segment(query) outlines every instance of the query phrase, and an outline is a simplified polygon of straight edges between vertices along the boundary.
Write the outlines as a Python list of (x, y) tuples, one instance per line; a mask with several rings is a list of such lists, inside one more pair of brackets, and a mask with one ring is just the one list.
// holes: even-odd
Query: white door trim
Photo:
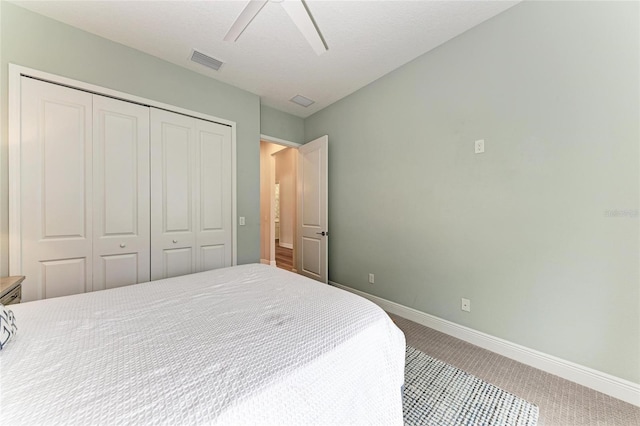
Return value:
[[(268, 162), (269, 174), (268, 178), (270, 190), (269, 217), (269, 233), (267, 237), (269, 245), (269, 259), (261, 259), (261, 263), (267, 264), (272, 266), (276, 266), (275, 253), (275, 242), (274, 238), (275, 234), (275, 195), (274, 191), (275, 181), (275, 158), (274, 153), (270, 155)], [(265, 142), (296, 149), (303, 145), (298, 143), (263, 134), (261, 134), (260, 137), (261, 142)], [(263, 243), (261, 233), (261, 247)], [(293, 243), (290, 248), (294, 249)], [(291, 271), (296, 272), (296, 268)], [(294, 250), (294, 257), (296, 256)]]
[(267, 142), (273, 143), (279, 145), (296, 148), (302, 146), (302, 144), (282, 139), (262, 134), (261, 133), (260, 138), (261, 140)]
[(275, 171), (276, 165), (274, 154), (271, 154), (268, 159), (269, 165), (269, 190), (270, 194), (269, 229), (269, 264), (276, 267), (275, 240)]
[(10, 63), (9, 67), (8, 104), (9, 109), (8, 126), (8, 164), (9, 186), (9, 275), (21, 275), (22, 267), (21, 251), (20, 196), (20, 160), (21, 150), (20, 146), (21, 98), (21, 87), (20, 80), (22, 76), (30, 77), (60, 85), (147, 106), (153, 107), (221, 124), (231, 126), (232, 163), (232, 265), (237, 265), (237, 175), (236, 138), (236, 122), (133, 95), (38, 70)]

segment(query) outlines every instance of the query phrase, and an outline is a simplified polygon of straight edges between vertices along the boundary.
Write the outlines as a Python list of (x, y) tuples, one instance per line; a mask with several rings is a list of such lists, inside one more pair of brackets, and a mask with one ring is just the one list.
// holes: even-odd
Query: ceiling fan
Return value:
[[(279, 2), (317, 54), (320, 55), (328, 50), (328, 47), (304, 0), (287, 0)], [(236, 41), (262, 9), (267, 4), (269, 0), (250, 0), (231, 27), (224, 38), (224, 41)]]

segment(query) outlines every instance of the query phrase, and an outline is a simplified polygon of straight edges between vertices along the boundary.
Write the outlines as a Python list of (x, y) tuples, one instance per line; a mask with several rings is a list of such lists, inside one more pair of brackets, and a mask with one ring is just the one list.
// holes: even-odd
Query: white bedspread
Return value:
[(245, 265), (110, 290), (12, 305), (18, 328), (15, 338), (0, 354), (0, 422), (4, 424), (260, 424), (402, 424), (401, 388), (404, 372), (404, 336), (383, 311), (374, 304), (355, 295), (266, 265)]

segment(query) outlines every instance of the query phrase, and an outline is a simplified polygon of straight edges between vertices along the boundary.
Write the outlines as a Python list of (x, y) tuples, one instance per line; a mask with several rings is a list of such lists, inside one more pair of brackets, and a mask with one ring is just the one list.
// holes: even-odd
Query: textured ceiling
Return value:
[[(245, 5), (244, 1), (15, 1), (17, 5), (152, 55), (186, 68), (259, 95), (263, 104), (302, 117), (306, 117), (340, 99), (439, 45), (518, 3), (513, 1), (321, 1), (308, 0), (307, 4), (329, 47), (329, 51), (318, 57), (277, 1), (269, 1), (236, 43), (222, 41), (223, 37)], [(194, 48), (225, 62), (219, 71), (210, 70), (188, 60)], [(288, 101), (298, 93), (317, 102), (306, 109)]]

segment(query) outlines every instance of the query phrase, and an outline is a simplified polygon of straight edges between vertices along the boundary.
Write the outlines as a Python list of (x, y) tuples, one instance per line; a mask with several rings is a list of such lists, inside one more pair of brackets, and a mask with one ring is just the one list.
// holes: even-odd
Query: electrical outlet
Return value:
[(471, 303), (469, 299), (462, 298), (461, 301), (461, 310), (467, 312), (471, 312)]
[(375, 278), (374, 274), (370, 273), (369, 274), (368, 280), (370, 284), (374, 284), (375, 280)]
[(485, 141), (483, 140), (477, 140), (474, 145), (475, 147), (475, 152), (476, 154), (480, 153), (484, 153), (485, 150), (484, 149)]

